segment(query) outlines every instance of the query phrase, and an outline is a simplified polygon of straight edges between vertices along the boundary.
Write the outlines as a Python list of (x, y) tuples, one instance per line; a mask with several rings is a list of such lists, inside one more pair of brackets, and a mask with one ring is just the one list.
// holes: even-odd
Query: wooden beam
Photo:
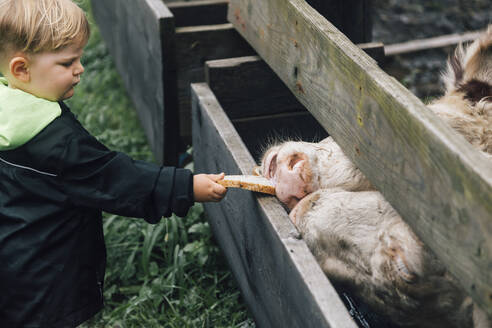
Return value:
[[(220, 203), (205, 203), (204, 205), (211, 228), (225, 256), (240, 287), (243, 296), (259, 327), (340, 328), (357, 328), (342, 302), (322, 271), (294, 226), (290, 221), (287, 214), (275, 197), (258, 195), (249, 191), (231, 189)], [(192, 84), (193, 108), (193, 137), (195, 168), (196, 172), (226, 172), (230, 174), (251, 174), (255, 163), (238, 134), (222, 109), (217, 99), (205, 83)]]
[(175, 20), (175, 26), (178, 27), (222, 24), (226, 23), (228, 0), (196, 0), (194, 1), (186, 1), (170, 2), (167, 6), (174, 16)]
[(400, 84), (381, 70), (374, 61), (351, 42), (337, 29), (303, 0), (231, 0), (228, 18), (303, 104), (338, 142), (346, 154), (367, 176), (422, 239), (433, 250), (479, 305), (492, 315), (492, 167), (487, 159), (425, 107), (423, 103)]
[(426, 50), (451, 46), (454, 46), (460, 43), (463, 43), (475, 40), (481, 32), (477, 31), (458, 34), (454, 34), (446, 35), (424, 39), (414, 40), (396, 44), (385, 45), (385, 56), (392, 56), (404, 54)]

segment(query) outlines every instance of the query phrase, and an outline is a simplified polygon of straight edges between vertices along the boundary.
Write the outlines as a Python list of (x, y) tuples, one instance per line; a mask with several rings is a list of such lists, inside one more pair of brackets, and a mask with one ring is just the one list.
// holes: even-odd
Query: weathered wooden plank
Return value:
[(197, 0), (193, 1), (184, 1), (172, 2), (166, 5), (175, 17), (175, 26), (178, 27), (193, 26), (222, 24), (226, 23), (228, 0)]
[(307, 0), (305, 1), (334, 25), (354, 43), (369, 43), (372, 39), (372, 25), (371, 0)]
[(269, 65), (342, 147), (344, 151), (378, 188), (427, 245), (431, 247), (478, 304), (492, 315), (492, 165), (460, 136), (447, 126), (404, 87), (377, 67), (376, 63), (365, 54), (303, 0), (230, 0), (229, 19)]
[(178, 128), (177, 113), (163, 111), (163, 108), (177, 108), (177, 96), (173, 89), (174, 72), (166, 70), (166, 66), (174, 67), (174, 24), (172, 15), (161, 0), (145, 0), (141, 1), (127, 0), (92, 0), (92, 9), (102, 35), (113, 58), (131, 98), (134, 103), (148, 140), (157, 160), (162, 163), (175, 164), (177, 160)]
[(205, 62), (205, 71), (206, 81), (218, 99), (229, 118), (233, 119), (263, 115), (289, 112), (306, 111), (293, 94), (269, 67), (266, 63), (257, 56), (248, 56), (209, 61)]
[(232, 26), (229, 22), (228, 24), (211, 25), (176, 28), (176, 55), (177, 63), (176, 67), (179, 107), (180, 129), (181, 136), (186, 140), (191, 138), (191, 120), (190, 83), (205, 81), (204, 68), (204, 63), (208, 60), (241, 56), (254, 55), (255, 52), (246, 41), (242, 38)]
[[(285, 211), (275, 197), (261, 196), (248, 191), (231, 189), (221, 203), (205, 203), (207, 216), (215, 236), (228, 261), (245, 299), (259, 327), (338, 327), (357, 327), (350, 317), (342, 302), (314, 259), (304, 242), (300, 240), (296, 229), (290, 221)], [(250, 174), (255, 164), (234, 128), (211, 91), (205, 83), (192, 85), (193, 108), (193, 137), (195, 168), (196, 172), (215, 172), (224, 171), (230, 174)]]
[(414, 40), (396, 44), (390, 44), (385, 47), (385, 53), (387, 56), (391, 56), (426, 50), (456, 45), (460, 43), (468, 42), (475, 40), (479, 36), (480, 32), (475, 31), (459, 34), (453, 34), (424, 39)]

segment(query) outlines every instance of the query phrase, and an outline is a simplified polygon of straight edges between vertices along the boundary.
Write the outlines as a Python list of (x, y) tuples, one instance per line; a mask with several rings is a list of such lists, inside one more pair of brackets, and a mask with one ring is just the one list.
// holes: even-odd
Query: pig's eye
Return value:
[[(305, 159), (305, 157), (298, 153), (295, 154), (291, 156), (288, 167), (290, 171), (291, 170), (295, 168), (295, 167), (301, 165), (299, 163)], [(298, 163), (299, 165), (297, 165)]]

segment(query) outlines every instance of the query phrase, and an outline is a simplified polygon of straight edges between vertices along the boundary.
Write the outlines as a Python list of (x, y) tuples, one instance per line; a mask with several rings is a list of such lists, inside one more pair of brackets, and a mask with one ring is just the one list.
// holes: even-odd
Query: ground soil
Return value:
[[(373, 36), (373, 41), (379, 41), (385, 44), (392, 44), (412, 40), (485, 29), (488, 24), (492, 24), (492, 0), (372, 0)], [(425, 102), (443, 93), (443, 86), (440, 80), (441, 71), (444, 70), (447, 57), (454, 51), (454, 47), (439, 49), (407, 54), (390, 58), (383, 67), (389, 74), (393, 75), (411, 91)]]

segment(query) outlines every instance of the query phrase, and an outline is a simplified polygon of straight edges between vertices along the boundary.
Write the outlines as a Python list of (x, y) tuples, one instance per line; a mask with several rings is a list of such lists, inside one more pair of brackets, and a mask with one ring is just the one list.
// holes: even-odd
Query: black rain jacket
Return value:
[(193, 203), (193, 180), (191, 171), (169, 167), (163, 167), (132, 159), (124, 154), (108, 150), (83, 128), (65, 104), (59, 102), (63, 113), (32, 139), (17, 149), (0, 152), (0, 327), (12, 328), (21, 327), (75, 327), (92, 316), (103, 307), (102, 288), (104, 276), (106, 253), (102, 228), (102, 210), (119, 215), (144, 218), (151, 223), (157, 223), (162, 216), (170, 216), (173, 212), (183, 217)]

